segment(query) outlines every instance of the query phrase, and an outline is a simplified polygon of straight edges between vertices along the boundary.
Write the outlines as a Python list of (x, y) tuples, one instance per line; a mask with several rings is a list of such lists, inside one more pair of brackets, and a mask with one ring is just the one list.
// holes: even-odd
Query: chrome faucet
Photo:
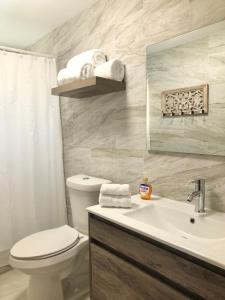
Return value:
[(191, 181), (195, 183), (195, 191), (194, 191), (188, 195), (187, 201), (191, 203), (194, 198), (198, 198), (196, 200), (195, 208), (195, 212), (202, 213), (206, 212), (205, 211), (205, 179), (197, 179), (193, 181)]

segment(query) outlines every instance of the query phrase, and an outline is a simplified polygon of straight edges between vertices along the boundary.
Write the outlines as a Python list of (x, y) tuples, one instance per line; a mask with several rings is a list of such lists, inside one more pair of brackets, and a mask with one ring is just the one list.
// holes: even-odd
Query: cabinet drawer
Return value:
[(156, 272), (196, 295), (199, 295), (201, 298), (213, 300), (225, 299), (225, 277), (187, 259), (155, 244), (150, 239), (148, 241), (137, 236), (130, 232), (94, 216), (90, 215), (89, 221), (90, 231), (90, 237), (106, 245), (116, 251), (152, 270), (156, 271)]
[(92, 279), (91, 282), (92, 300), (132, 300), (172, 300), (185, 300), (190, 299), (185, 296), (173, 288), (159, 281), (159, 280), (140, 270), (134, 266), (106, 250), (96, 245), (91, 243), (90, 247), (91, 259), (91, 275)]

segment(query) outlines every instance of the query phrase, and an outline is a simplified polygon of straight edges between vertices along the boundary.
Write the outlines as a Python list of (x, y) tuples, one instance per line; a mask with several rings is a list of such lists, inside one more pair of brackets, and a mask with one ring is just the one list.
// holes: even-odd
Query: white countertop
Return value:
[[(191, 216), (199, 218), (198, 214), (194, 212), (194, 206), (186, 203), (172, 200), (155, 196), (153, 196), (153, 200), (148, 201), (140, 199), (139, 195), (134, 195), (132, 198), (132, 208), (128, 209), (120, 208), (114, 208), (102, 207), (99, 205), (92, 206), (87, 209), (89, 212), (102, 218), (110, 221), (140, 234), (165, 244), (186, 253), (219, 267), (225, 269), (225, 214), (207, 210), (209, 212), (205, 219), (207, 223), (207, 217), (210, 222), (217, 222), (221, 226), (217, 230), (221, 232), (221, 237), (217, 238), (207, 238), (207, 228), (204, 234), (206, 237), (204, 238), (191, 235), (180, 230), (176, 230), (174, 234), (170, 229), (170, 232), (167, 231), (134, 219), (125, 214), (132, 212), (138, 209), (156, 206), (166, 208), (173, 207), (174, 211), (185, 213), (188, 217), (188, 222)], [(149, 218), (151, 218), (151, 214), (149, 214)], [(199, 226), (196, 223), (195, 226)], [(224, 237), (222, 236), (224, 231)]]

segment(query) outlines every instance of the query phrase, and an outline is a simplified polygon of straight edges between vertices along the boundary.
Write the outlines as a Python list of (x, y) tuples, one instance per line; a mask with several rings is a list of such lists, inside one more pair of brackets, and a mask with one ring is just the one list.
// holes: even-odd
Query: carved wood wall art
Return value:
[(168, 117), (188, 115), (199, 115), (208, 113), (208, 84), (201, 85), (190, 87), (175, 89), (171, 90), (163, 91), (161, 95), (161, 107), (163, 116)]

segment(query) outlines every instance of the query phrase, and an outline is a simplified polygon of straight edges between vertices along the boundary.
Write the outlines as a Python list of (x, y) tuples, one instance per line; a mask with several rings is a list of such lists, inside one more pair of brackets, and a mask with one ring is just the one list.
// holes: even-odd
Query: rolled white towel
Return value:
[(106, 56), (103, 50), (99, 49), (92, 49), (94, 50), (89, 50), (79, 54), (73, 57), (68, 61), (67, 66), (68, 68), (72, 68), (78, 64), (83, 63), (91, 63), (95, 69), (96, 65), (97, 66), (106, 62)]
[(57, 78), (58, 85), (62, 85), (70, 82), (74, 79), (71, 76), (71, 75), (68, 69), (66, 68), (62, 69), (61, 69), (58, 74), (57, 77)]
[(125, 208), (130, 208), (132, 205), (131, 200), (131, 196), (119, 196), (107, 195), (100, 193), (99, 200), (99, 204), (104, 207), (115, 207), (120, 208), (118, 207)]
[(82, 68), (81, 75), (81, 79), (86, 79), (94, 76), (94, 69), (92, 64), (90, 63), (85, 63)]
[(70, 78), (77, 79), (86, 79), (90, 77), (94, 76), (94, 69), (92, 64), (90, 63), (82, 63), (80, 62), (73, 66), (67, 67), (67, 68)]
[(103, 194), (107, 195), (124, 196), (129, 196), (131, 195), (130, 188), (129, 184), (102, 184), (100, 192)]
[(120, 60), (116, 59), (112, 59), (107, 62), (96, 67), (94, 71), (95, 71), (95, 76), (97, 76), (115, 80), (117, 81), (121, 81), (124, 79), (125, 73), (125, 69), (123, 64)]

